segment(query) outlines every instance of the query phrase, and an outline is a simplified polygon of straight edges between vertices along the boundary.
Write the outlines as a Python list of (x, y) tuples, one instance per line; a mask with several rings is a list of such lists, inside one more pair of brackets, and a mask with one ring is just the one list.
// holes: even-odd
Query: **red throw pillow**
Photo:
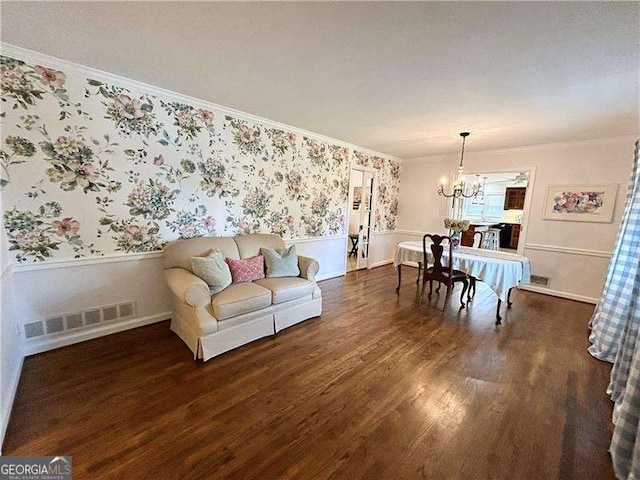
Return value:
[(259, 279), (265, 278), (264, 267), (264, 258), (263, 254), (258, 256), (245, 259), (238, 259), (226, 258), (226, 261), (229, 266), (233, 283), (238, 283), (247, 282)]

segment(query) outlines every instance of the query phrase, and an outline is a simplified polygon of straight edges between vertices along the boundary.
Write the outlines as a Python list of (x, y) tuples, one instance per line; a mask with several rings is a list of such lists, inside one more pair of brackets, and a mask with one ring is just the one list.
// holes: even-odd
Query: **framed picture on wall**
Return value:
[(612, 223), (613, 215), (617, 194), (618, 184), (603, 184), (601, 185), (549, 185), (547, 191), (543, 215), (543, 219), (549, 220), (606, 223)]

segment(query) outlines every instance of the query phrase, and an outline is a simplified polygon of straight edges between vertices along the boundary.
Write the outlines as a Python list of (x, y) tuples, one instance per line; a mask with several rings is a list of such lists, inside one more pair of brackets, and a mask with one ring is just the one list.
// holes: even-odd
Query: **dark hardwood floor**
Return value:
[(324, 315), (203, 363), (193, 361), (190, 352), (163, 322), (27, 358), (4, 448), (5, 455), (73, 455), (74, 479), (423, 479), (614, 479), (607, 450), (611, 432), (611, 402), (605, 393), (610, 367), (588, 356), (587, 325), (593, 306), (527, 292), (513, 292), (514, 307), (504, 316), (502, 326), (494, 326), (496, 298), (485, 285), (478, 284), (478, 292), (468, 309), (458, 312), (455, 295), (445, 315), (426, 302), (420, 307), (415, 302), (415, 285), (407, 268), (399, 298), (395, 293), (396, 278), (391, 265), (322, 282)]

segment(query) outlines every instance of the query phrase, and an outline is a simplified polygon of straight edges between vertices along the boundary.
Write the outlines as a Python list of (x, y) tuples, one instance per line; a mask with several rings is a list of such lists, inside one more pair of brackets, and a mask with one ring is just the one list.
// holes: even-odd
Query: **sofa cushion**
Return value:
[(218, 250), (214, 250), (208, 257), (192, 257), (191, 262), (192, 270), (194, 274), (205, 281), (210, 288), (211, 294), (215, 294), (221, 291), (232, 283), (232, 276), (228, 265), (225, 261), (223, 254)]
[(300, 270), (298, 264), (298, 257), (295, 245), (291, 245), (289, 248), (275, 249), (261, 247), (261, 252), (264, 256), (267, 278), (286, 277), (296, 277), (300, 275)]
[(260, 255), (255, 257), (244, 259), (225, 259), (230, 269), (233, 284), (234, 283), (241, 283), (261, 279), (265, 277), (264, 268), (264, 256)]
[(253, 283), (265, 288), (272, 292), (272, 303), (277, 304), (309, 295), (313, 294), (314, 285), (311, 281), (298, 277), (281, 277), (279, 278), (268, 278), (257, 280)]
[(215, 317), (220, 320), (265, 308), (270, 306), (272, 296), (270, 290), (254, 283), (247, 283), (232, 284), (221, 292), (213, 296), (211, 302)]

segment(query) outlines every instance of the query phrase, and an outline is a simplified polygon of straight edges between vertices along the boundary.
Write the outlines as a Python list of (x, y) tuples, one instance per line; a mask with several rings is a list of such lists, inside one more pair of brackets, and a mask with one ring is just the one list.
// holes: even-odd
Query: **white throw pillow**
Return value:
[(232, 283), (231, 273), (228, 265), (222, 252), (218, 250), (215, 250), (206, 257), (191, 257), (191, 264), (193, 273), (207, 283), (212, 294), (218, 293), (224, 289)]
[(295, 245), (292, 245), (288, 248), (277, 249), (265, 248), (261, 248), (261, 252), (264, 256), (266, 268), (266, 278), (283, 277), (296, 277), (300, 275), (300, 272), (298, 264), (298, 256), (296, 250)]

